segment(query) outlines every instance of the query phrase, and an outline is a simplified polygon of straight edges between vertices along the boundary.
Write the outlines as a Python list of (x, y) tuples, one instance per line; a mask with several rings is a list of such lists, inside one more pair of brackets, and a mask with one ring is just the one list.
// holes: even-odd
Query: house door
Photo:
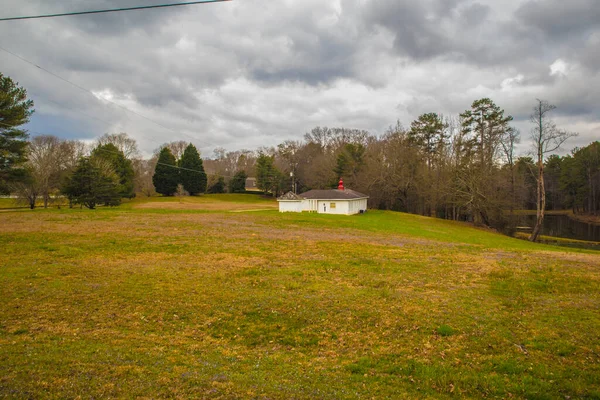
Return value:
[(325, 214), (327, 210), (326, 203), (323, 203), (323, 208)]

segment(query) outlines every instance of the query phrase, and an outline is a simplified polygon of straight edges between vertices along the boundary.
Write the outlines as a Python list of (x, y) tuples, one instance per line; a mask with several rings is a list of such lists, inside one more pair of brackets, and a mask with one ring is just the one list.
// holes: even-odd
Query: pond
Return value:
[[(541, 235), (574, 239), (600, 242), (600, 225), (583, 222), (572, 219), (565, 215), (545, 215), (541, 231)], [(535, 225), (536, 215), (519, 216), (517, 226), (522, 227), (528, 227), (532, 228)]]

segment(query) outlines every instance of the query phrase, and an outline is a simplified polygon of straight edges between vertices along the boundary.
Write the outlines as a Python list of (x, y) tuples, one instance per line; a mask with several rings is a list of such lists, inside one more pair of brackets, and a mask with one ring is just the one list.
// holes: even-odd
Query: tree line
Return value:
[(422, 114), (406, 128), (398, 121), (379, 137), (361, 129), (315, 127), (300, 140), (287, 140), (275, 147), (233, 151), (217, 148), (212, 156), (203, 160), (193, 144), (181, 141), (163, 144), (149, 160), (140, 157), (136, 142), (124, 133), (103, 135), (91, 148), (78, 141), (64, 140), (51, 136), (37, 136), (28, 141), (26, 132), (19, 128), (28, 121), (33, 111), (33, 103), (27, 99), (26, 91), (7, 77), (0, 75), (0, 149), (0, 190), (17, 194), (33, 208), (40, 198), (46, 207), (56, 195), (65, 195), (72, 204), (82, 204), (91, 208), (98, 204), (117, 205), (122, 198), (143, 195), (187, 193), (193, 195), (205, 193), (244, 192), (247, 176), (255, 177), (258, 189), (275, 197), (289, 190), (300, 193), (312, 189), (335, 188), (341, 176), (346, 186), (369, 195), (370, 207), (408, 212), (441, 218), (468, 221), (505, 230), (510, 229), (514, 210), (536, 208), (539, 222), (531, 238), (535, 240), (546, 209), (570, 208), (576, 213), (597, 214), (600, 208), (600, 167), (599, 142), (594, 142), (563, 157), (553, 154), (574, 134), (559, 129), (550, 118), (554, 107), (541, 99), (532, 104), (531, 156), (518, 156), (515, 149), (521, 133), (511, 125), (514, 119), (488, 97), (474, 101), (468, 109), (456, 116), (445, 116), (434, 112)]

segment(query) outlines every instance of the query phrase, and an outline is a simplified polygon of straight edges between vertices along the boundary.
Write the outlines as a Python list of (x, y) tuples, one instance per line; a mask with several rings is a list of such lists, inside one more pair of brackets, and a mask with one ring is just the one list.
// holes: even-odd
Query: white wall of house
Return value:
[(367, 198), (363, 199), (355, 199), (349, 200), (345, 199), (331, 200), (318, 200), (314, 199), (294, 200), (279, 200), (279, 211), (282, 212), (303, 212), (302, 211), (315, 212), (327, 214), (348, 215), (357, 214), (362, 210), (367, 210)]
[(317, 200), (317, 213), (349, 215), (356, 214), (360, 212), (360, 210), (367, 210), (367, 199), (355, 199), (351, 200)]
[(348, 200), (318, 200), (318, 213), (325, 214), (337, 214), (348, 215), (348, 211), (349, 209), (348, 204)]
[(361, 210), (366, 211), (367, 209), (367, 199), (358, 199), (354, 200), (349, 201), (349, 214), (355, 214), (360, 212)]
[(304, 199), (302, 202), (302, 211), (317, 212), (317, 204), (318, 200), (308, 199)]
[(281, 200), (283, 201), (279, 201), (279, 211), (282, 212), (301, 212), (303, 211), (302, 207), (303, 201), (298, 200), (296, 201), (289, 201)]

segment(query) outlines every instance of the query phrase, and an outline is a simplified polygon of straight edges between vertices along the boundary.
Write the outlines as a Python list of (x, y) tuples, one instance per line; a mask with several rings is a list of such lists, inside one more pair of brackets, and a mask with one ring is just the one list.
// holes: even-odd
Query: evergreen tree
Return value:
[(179, 181), (179, 171), (176, 167), (176, 163), (175, 158), (168, 147), (164, 147), (160, 152), (158, 160), (152, 180), (155, 187), (156, 191), (164, 196), (171, 196), (176, 192)]
[(186, 191), (191, 195), (205, 192), (207, 185), (207, 176), (204, 170), (203, 162), (195, 146), (190, 143), (186, 148), (178, 165), (182, 168), (180, 171), (180, 181)]
[(63, 192), (68, 198), (72, 204), (81, 204), (90, 209), (94, 209), (97, 204), (103, 204), (111, 206), (116, 206), (120, 204), (119, 181), (117, 174), (107, 174), (99, 167), (95, 165), (89, 157), (85, 157), (80, 160), (76, 169), (63, 188)]
[(126, 198), (132, 198), (135, 196), (134, 189), (134, 172), (132, 162), (125, 157), (124, 153), (111, 143), (106, 143), (108, 144), (100, 145), (92, 151), (92, 158), (104, 160), (109, 163), (119, 179), (119, 188), (118, 190), (121, 197)]
[(229, 192), (232, 193), (245, 193), (245, 183), (247, 178), (247, 174), (243, 171), (238, 171), (234, 176), (229, 182)]
[(428, 113), (422, 115), (416, 120), (411, 123), (411, 129), (408, 134), (409, 140), (419, 148), (424, 154), (426, 156), (428, 168), (431, 169), (435, 156), (440, 153), (447, 140), (445, 132), (447, 125), (443, 122), (442, 118), (435, 113)]
[(348, 187), (354, 187), (357, 182), (357, 176), (363, 167), (365, 163), (364, 159), (366, 148), (361, 144), (348, 143), (343, 147), (342, 151), (338, 154), (334, 171), (337, 175), (335, 184), (337, 187), (337, 181), (339, 178), (343, 178)]
[(224, 177), (220, 176), (218, 176), (215, 180), (213, 177), (213, 182), (209, 186), (207, 190), (207, 193), (213, 194), (218, 193), (225, 193), (225, 189), (226, 187)]
[(266, 193), (270, 193), (276, 196), (282, 186), (283, 176), (279, 170), (274, 166), (274, 156), (268, 156), (265, 154), (261, 153), (256, 162), (256, 184), (258, 188)]
[(27, 174), (23, 169), (17, 167), (26, 161), (26, 156), (27, 144), (26, 140), (28, 136), (26, 131), (17, 128), (27, 123), (32, 113), (33, 101), (27, 99), (27, 95), (26, 90), (20, 87), (10, 78), (0, 73), (0, 192), (8, 192), (7, 185), (11, 182), (19, 181), (25, 179)]
[(504, 111), (489, 98), (483, 98), (472, 103), (471, 110), (467, 110), (460, 115), (462, 119), (462, 129), (464, 133), (469, 134), (477, 150), (479, 158), (479, 168), (482, 170), (489, 170), (493, 167), (501, 145), (501, 141), (506, 132), (509, 127), (509, 123), (513, 120), (512, 116), (505, 116)]

